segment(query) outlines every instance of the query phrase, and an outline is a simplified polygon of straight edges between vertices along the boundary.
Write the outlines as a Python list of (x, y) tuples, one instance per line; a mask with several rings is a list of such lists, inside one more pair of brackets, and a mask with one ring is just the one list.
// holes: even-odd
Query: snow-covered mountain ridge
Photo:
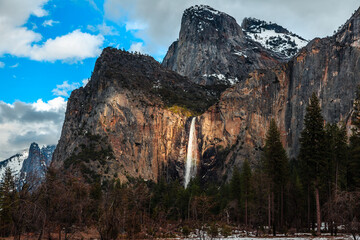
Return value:
[(301, 37), (291, 32), (275, 23), (270, 23), (254, 18), (245, 18), (242, 23), (242, 27), (244, 32), (248, 38), (252, 40), (261, 44), (265, 48), (279, 55), (279, 57), (286, 59), (290, 58), (296, 54), (297, 54), (299, 50), (308, 44), (308, 41)]
[(55, 149), (56, 145), (50, 145), (44, 146), (40, 148), (37, 143), (32, 143), (29, 148), (30, 149), (25, 149), (21, 151), (13, 156), (0, 162), (0, 181), (1, 181), (7, 167), (9, 167), (11, 170), (15, 179), (19, 179), (24, 180), (29, 173), (32, 173), (41, 178), (44, 176), (45, 170), (50, 164), (52, 159), (52, 155)]
[(7, 167), (9, 167), (12, 171), (13, 174), (15, 178), (19, 178), (20, 176), (20, 172), (23, 165), (23, 163), (28, 157), (29, 152), (28, 149), (25, 149), (20, 152), (22, 153), (18, 153), (11, 157), (7, 159), (0, 162), (0, 181), (1, 181)]
[[(247, 38), (258, 43), (263, 47), (282, 59), (288, 59), (295, 55), (300, 49), (308, 44), (308, 41), (300, 36), (291, 32), (285, 28), (275, 23), (265, 21), (254, 18), (245, 18), (240, 26)], [(202, 32), (214, 22), (217, 18), (224, 17), (232, 17), (207, 5), (196, 5), (189, 8), (184, 11), (184, 15), (185, 17), (189, 15), (191, 19), (198, 19), (197, 28), (198, 33)], [(214, 30), (219, 31), (219, 27)]]

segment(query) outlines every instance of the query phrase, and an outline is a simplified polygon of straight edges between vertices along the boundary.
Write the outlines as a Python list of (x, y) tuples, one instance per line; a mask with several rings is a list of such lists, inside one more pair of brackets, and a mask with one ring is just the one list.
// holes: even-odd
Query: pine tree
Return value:
[(326, 183), (329, 196), (333, 195), (338, 191), (340, 187), (345, 185), (345, 171), (347, 159), (348, 152), (347, 141), (346, 128), (343, 126), (340, 127), (336, 124), (326, 124), (325, 129), (326, 152), (327, 154), (326, 169), (324, 179)]
[[(266, 136), (265, 142), (264, 155), (264, 168), (265, 172), (270, 179), (269, 186), (270, 191), (269, 194), (269, 208), (272, 204), (272, 218), (273, 234), (276, 235), (276, 221), (283, 227), (284, 220), (283, 222), (284, 196), (284, 189), (286, 184), (287, 184), (289, 172), (288, 158), (285, 150), (282, 144), (280, 137), (280, 133), (277, 127), (276, 123), (273, 118), (270, 123), (270, 126)], [(277, 202), (280, 207), (280, 218), (274, 215), (279, 215), (275, 213), (275, 194), (277, 197)]]
[[(322, 116), (320, 107), (319, 100), (314, 92), (310, 98), (310, 102), (306, 109), (306, 114), (304, 120), (304, 128), (301, 134), (300, 143), (301, 144), (299, 158), (300, 158), (303, 178), (307, 185), (308, 189), (308, 200), (309, 201), (310, 197), (310, 188), (314, 186), (316, 205), (317, 233), (319, 235), (321, 234), (320, 230), (321, 220), (320, 198), (319, 194), (320, 180), (321, 174), (322, 176), (326, 160), (325, 143), (325, 139), (324, 120)], [(308, 210), (308, 219), (309, 219), (310, 211)], [(308, 202), (308, 209), (309, 209), (310, 203)]]
[(12, 228), (13, 223), (12, 220), (12, 215), (14, 207), (15, 206), (13, 206), (16, 194), (16, 190), (13, 176), (10, 167), (6, 167), (4, 175), (3, 173), (3, 179), (1, 183), (0, 184), (0, 215), (1, 223), (0, 221), (1, 226), (0, 227), (2, 236), (7, 236), (11, 233), (10, 231)]
[(356, 97), (353, 108), (352, 121), (353, 128), (352, 129), (352, 134), (350, 138), (350, 143), (349, 150), (350, 154), (348, 163), (347, 168), (347, 186), (349, 190), (355, 190), (356, 188), (360, 188), (360, 177), (358, 173), (360, 172), (360, 85), (357, 90)]
[(241, 180), (240, 173), (237, 167), (235, 166), (234, 168), (232, 177), (230, 181), (230, 194), (232, 199), (235, 200), (236, 200), (236, 208), (234, 213), (236, 217), (237, 221), (238, 221), (240, 216), (241, 202)]
[(245, 213), (244, 218), (245, 216), (245, 224), (247, 227), (248, 223), (248, 211), (249, 201), (251, 194), (251, 178), (252, 174), (251, 170), (250, 165), (247, 159), (246, 159), (243, 164), (241, 173), (240, 177), (241, 181), (241, 195), (243, 200), (242, 202), (244, 203)]
[(231, 190), (231, 194), (232, 198), (238, 201), (238, 203), (240, 203), (241, 197), (241, 178), (240, 173), (237, 167), (235, 166), (234, 168), (232, 177), (230, 183)]

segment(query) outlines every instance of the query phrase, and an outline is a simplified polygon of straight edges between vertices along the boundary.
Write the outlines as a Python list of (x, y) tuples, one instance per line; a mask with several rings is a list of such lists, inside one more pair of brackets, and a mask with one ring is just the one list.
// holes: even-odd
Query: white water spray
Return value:
[(191, 123), (189, 137), (187, 152), (186, 164), (185, 175), (184, 187), (186, 188), (190, 181), (190, 179), (196, 176), (196, 169), (198, 154), (198, 150), (196, 132), (195, 125), (196, 117), (193, 117)]

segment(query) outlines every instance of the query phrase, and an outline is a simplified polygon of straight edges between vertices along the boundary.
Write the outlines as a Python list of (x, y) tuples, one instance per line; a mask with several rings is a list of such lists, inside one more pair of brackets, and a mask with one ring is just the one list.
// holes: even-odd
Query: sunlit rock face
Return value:
[(95, 176), (99, 174), (105, 179), (116, 177), (123, 181), (138, 177), (156, 181), (160, 176), (168, 178), (183, 178), (190, 121), (189, 115), (202, 113), (217, 100), (203, 87), (193, 83), (187, 78), (163, 68), (151, 57), (133, 54), (112, 48), (106, 48), (97, 61), (90, 81), (85, 87), (74, 91), (69, 99), (60, 141), (54, 155), (54, 166), (63, 166), (69, 169), (76, 167), (82, 169), (83, 174)]
[[(117, 178), (123, 181), (138, 177), (157, 181), (160, 177), (184, 180), (186, 159), (189, 149), (189, 135), (193, 116), (197, 116), (192, 139), (196, 141), (198, 156), (197, 173), (202, 181), (224, 181), (230, 179), (234, 165), (240, 167), (245, 158), (254, 165), (260, 160), (264, 144), (264, 140), (271, 118), (275, 118), (281, 133), (281, 138), (290, 158), (297, 157), (304, 116), (309, 97), (314, 91), (320, 99), (324, 120), (331, 123), (342, 121), (349, 125), (353, 101), (357, 86), (360, 82), (360, 19), (359, 9), (334, 36), (322, 39), (315, 39), (311, 41), (288, 61), (269, 67), (277, 62), (272, 57), (267, 58), (271, 64), (262, 69), (253, 60), (254, 68), (246, 73), (236, 70), (237, 60), (215, 61), (216, 56), (221, 59), (221, 51), (235, 42), (243, 43), (244, 34), (231, 17), (207, 7), (196, 10), (202, 12), (203, 21), (209, 21), (208, 29), (204, 27), (202, 31), (226, 32), (229, 27), (234, 35), (226, 34), (223, 40), (212, 39), (217, 45), (226, 47), (215, 47), (214, 54), (204, 55), (209, 39), (196, 38), (195, 34), (201, 33), (198, 23), (199, 16), (193, 16), (193, 8), (183, 16), (182, 24), (189, 28), (182, 27), (177, 47), (169, 50), (162, 66), (151, 57), (136, 55), (110, 48), (105, 49), (97, 61), (90, 81), (86, 87), (74, 91), (69, 100), (61, 138), (54, 154), (53, 165), (84, 172), (82, 173), (96, 178), (99, 174), (103, 180)], [(214, 86), (219, 86), (219, 82), (212, 82), (211, 78), (201, 78), (206, 74), (223, 74), (227, 80), (237, 76), (241, 81), (223, 85), (227, 90), (221, 88), (214, 94)], [(206, 62), (215, 60), (212, 71), (207, 72)], [(193, 20), (199, 31), (192, 29)], [(215, 28), (214, 23), (225, 26)]]
[[(281, 64), (269, 70), (256, 70), (251, 73), (248, 78), (223, 92), (219, 102), (201, 116), (202, 152), (204, 169), (202, 174), (217, 179), (231, 175), (233, 165), (241, 166), (242, 161), (247, 158), (254, 164), (260, 159), (267, 129), (271, 118), (275, 119), (280, 129), (283, 143), (286, 148), (290, 158), (296, 158), (299, 150), (299, 138), (303, 127), (303, 121), (310, 96), (314, 92), (318, 95), (325, 121), (331, 123), (342, 122), (349, 127), (351, 123), (351, 114), (357, 86), (360, 84), (360, 49), (358, 45), (360, 34), (360, 13), (359, 9), (334, 36), (322, 39), (314, 39), (287, 63)], [(218, 158), (220, 150), (226, 152), (226, 157)]]

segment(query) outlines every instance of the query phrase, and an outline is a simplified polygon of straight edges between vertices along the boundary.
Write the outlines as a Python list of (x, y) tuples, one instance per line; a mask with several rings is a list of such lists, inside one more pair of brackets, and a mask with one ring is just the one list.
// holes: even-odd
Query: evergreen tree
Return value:
[(235, 166), (234, 168), (232, 177), (230, 181), (230, 190), (231, 198), (234, 200), (236, 200), (236, 208), (235, 215), (238, 220), (239, 220), (240, 211), (239, 213), (239, 211), (241, 207), (241, 180), (240, 173), (237, 167)]
[(0, 220), (1, 218), (0, 225), (0, 231), (2, 236), (7, 236), (11, 233), (12, 225), (13, 225), (12, 216), (13, 210), (15, 206), (13, 205), (15, 201), (16, 195), (16, 190), (13, 176), (10, 168), (8, 166), (5, 170), (5, 172), (2, 177), (3, 179), (1, 183), (0, 184)]
[(326, 124), (325, 129), (326, 152), (327, 154), (326, 169), (325, 173), (324, 178), (327, 188), (328, 193), (329, 197), (341, 189), (338, 188), (346, 186), (345, 185), (346, 170), (345, 172), (346, 165), (348, 152), (347, 141), (346, 129), (344, 126), (340, 127), (336, 124)]
[(245, 224), (247, 227), (248, 223), (248, 215), (249, 201), (251, 194), (251, 178), (252, 174), (251, 170), (250, 165), (247, 159), (246, 158), (243, 164), (241, 173), (240, 177), (241, 181), (241, 195), (243, 200), (241, 201), (244, 203), (245, 213), (244, 217), (245, 219)]
[[(281, 142), (280, 133), (277, 127), (276, 123), (273, 118), (270, 123), (270, 126), (266, 136), (264, 154), (264, 169), (270, 180), (270, 187), (269, 206), (272, 205), (272, 218), (273, 234), (276, 235), (276, 223), (283, 226), (284, 221), (283, 217), (284, 201), (284, 189), (286, 184), (287, 184), (289, 172), (288, 158), (285, 150)], [(275, 211), (275, 203), (276, 201), (280, 213), (280, 217)]]
[(241, 197), (241, 180), (240, 173), (237, 167), (235, 166), (234, 168), (232, 177), (230, 183), (231, 190), (231, 194), (232, 198), (238, 201), (238, 203), (240, 203)]
[[(304, 128), (301, 134), (300, 143), (301, 144), (299, 158), (300, 158), (303, 178), (308, 188), (308, 208), (309, 209), (310, 204), (309, 197), (311, 187), (314, 188), (316, 204), (317, 233), (320, 236), (321, 215), (320, 202), (319, 190), (320, 184), (320, 177), (322, 176), (326, 160), (325, 143), (325, 139), (324, 120), (322, 116), (320, 107), (319, 100), (314, 92), (310, 98), (310, 102), (306, 109), (306, 114), (304, 120)], [(308, 218), (309, 220), (310, 211), (308, 210)]]
[(360, 168), (360, 85), (357, 90), (356, 97), (353, 108), (352, 121), (353, 128), (352, 129), (352, 134), (350, 138), (350, 154), (348, 163), (347, 168), (347, 186), (349, 190), (355, 190), (356, 188), (360, 188), (360, 174), (359, 176)]

